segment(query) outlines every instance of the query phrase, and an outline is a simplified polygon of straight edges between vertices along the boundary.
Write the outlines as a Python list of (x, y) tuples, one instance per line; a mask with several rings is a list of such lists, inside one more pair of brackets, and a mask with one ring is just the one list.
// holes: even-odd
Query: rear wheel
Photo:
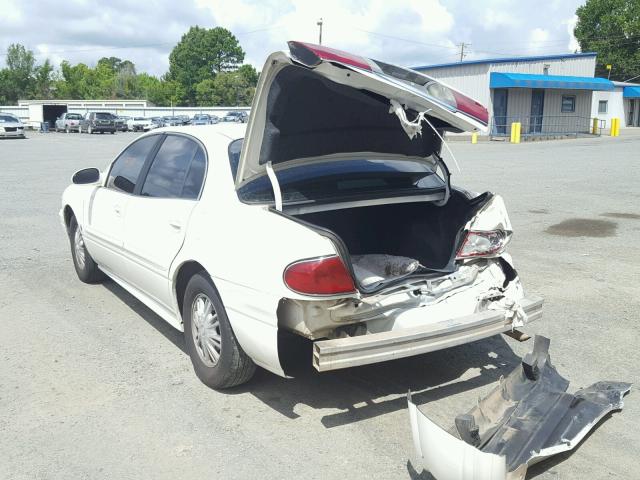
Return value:
[(72, 256), (76, 272), (80, 280), (86, 283), (95, 283), (99, 282), (104, 278), (104, 274), (100, 271), (97, 265), (87, 250), (81, 230), (74, 216), (72, 218), (69, 225), (69, 232)]
[(254, 374), (256, 366), (239, 345), (232, 329), (225, 310), (219, 295), (213, 284), (206, 274), (198, 273), (193, 276), (187, 285), (185, 292), (182, 313), (184, 324), (185, 343), (196, 374), (203, 383), (211, 388), (222, 389), (239, 385), (248, 381)]
[(65, 127), (65, 133), (69, 134), (70, 133), (70, 129), (68, 125)]

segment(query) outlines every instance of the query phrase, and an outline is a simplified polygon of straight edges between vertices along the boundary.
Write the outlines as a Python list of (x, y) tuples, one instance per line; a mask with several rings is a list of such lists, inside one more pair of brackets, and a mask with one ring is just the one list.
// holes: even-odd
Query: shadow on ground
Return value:
[[(337, 409), (341, 412), (326, 415), (320, 420), (327, 429), (371, 418), (407, 408), (405, 393), (409, 390), (413, 391), (413, 400), (419, 405), (427, 403), (492, 383), (511, 371), (521, 361), (513, 352), (501, 335), (471, 344), (409, 358), (331, 372), (319, 373), (311, 366), (311, 352), (296, 359), (299, 367), (294, 379), (285, 379), (260, 369), (249, 383), (234, 389), (226, 390), (227, 394), (249, 393), (280, 414), (293, 419), (299, 416), (295, 411), (296, 405), (305, 405), (314, 409)], [(172, 327), (138, 300), (112, 281), (105, 281), (104, 286), (176, 346), (185, 353), (183, 334)], [(470, 368), (478, 369), (479, 373), (465, 380), (459, 379)]]

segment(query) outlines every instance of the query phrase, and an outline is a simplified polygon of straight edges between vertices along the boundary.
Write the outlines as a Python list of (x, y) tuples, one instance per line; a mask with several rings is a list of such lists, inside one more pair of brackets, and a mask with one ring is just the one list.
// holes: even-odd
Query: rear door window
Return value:
[(133, 193), (146, 160), (161, 135), (153, 135), (140, 139), (125, 149), (115, 161), (112, 166), (107, 182), (107, 188), (115, 189), (128, 193)]
[(204, 176), (205, 166), (205, 153), (197, 142), (185, 136), (169, 135), (163, 142), (150, 167), (141, 190), (143, 196), (162, 198), (185, 198), (194, 199), (198, 197)]

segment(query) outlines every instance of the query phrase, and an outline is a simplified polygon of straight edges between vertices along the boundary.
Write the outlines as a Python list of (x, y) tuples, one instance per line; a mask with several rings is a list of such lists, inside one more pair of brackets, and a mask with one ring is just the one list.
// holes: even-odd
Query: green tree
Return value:
[(596, 74), (600, 76), (608, 76), (606, 65), (612, 64), (611, 79), (624, 80), (640, 74), (640, 0), (588, 0), (585, 4), (577, 9), (576, 13), (578, 18), (574, 33), (582, 51), (594, 51), (598, 53), (596, 70)]
[(169, 78), (180, 83), (186, 92), (185, 101), (194, 105), (196, 101), (196, 85), (207, 79), (213, 79), (217, 74), (234, 69), (244, 60), (244, 53), (237, 39), (229, 30), (219, 27), (208, 29), (196, 26), (190, 28), (171, 52), (169, 59), (170, 66), (169, 71)]
[(2, 96), (6, 98), (6, 103), (16, 103), (19, 98), (30, 98), (33, 87), (34, 73), (36, 68), (34, 55), (32, 51), (26, 49), (23, 45), (17, 44), (12, 44), (7, 48), (6, 63), (7, 67), (2, 75), (2, 84), (0, 84), (0, 89)]
[(33, 98), (46, 99), (52, 98), (53, 94), (52, 90), (54, 79), (54, 68), (47, 58), (44, 63), (35, 69), (34, 82), (32, 94)]
[(247, 106), (251, 104), (255, 91), (258, 75), (254, 67), (250, 65), (244, 65), (234, 71), (220, 73), (213, 79), (205, 79), (196, 85), (196, 101), (199, 106), (217, 106), (228, 105)]

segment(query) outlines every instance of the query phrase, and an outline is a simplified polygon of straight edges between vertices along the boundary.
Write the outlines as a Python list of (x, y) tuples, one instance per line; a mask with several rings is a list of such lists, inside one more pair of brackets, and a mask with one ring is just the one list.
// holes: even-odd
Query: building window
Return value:
[(598, 106), (598, 113), (601, 114), (606, 114), (608, 111), (608, 101), (606, 100), (600, 100)]
[(575, 111), (575, 105), (576, 99), (575, 95), (563, 95), (562, 97), (561, 110), (562, 113), (574, 113)]

